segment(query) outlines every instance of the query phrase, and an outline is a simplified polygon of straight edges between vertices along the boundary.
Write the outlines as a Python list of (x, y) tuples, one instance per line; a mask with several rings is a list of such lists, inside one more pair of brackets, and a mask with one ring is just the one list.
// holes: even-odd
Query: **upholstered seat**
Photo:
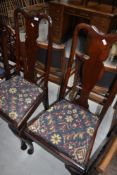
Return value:
[(28, 128), (30, 133), (31, 131), (36, 137), (40, 136), (41, 137), (48, 142), (58, 149), (59, 151), (64, 153), (66, 155), (71, 158), (82, 166), (84, 167), (87, 163), (89, 156), (90, 151), (92, 147), (94, 139), (93, 139), (98, 127), (98, 120), (97, 116), (73, 103), (70, 102), (66, 100), (61, 100), (61, 101), (57, 103), (50, 108), (31, 124), (30, 124)]
[(41, 95), (42, 90), (37, 86), (34, 84), (27, 81), (23, 78), (20, 76), (16, 76), (12, 78), (11, 79), (0, 84), (0, 111), (8, 115), (9, 118), (14, 121), (15, 121), (17, 125), (22, 119), (30, 108), (35, 102), (38, 96)]
[[(51, 59), (51, 50), (52, 46), (51, 31), (52, 25), (50, 16), (38, 14), (35, 20), (34, 16), (31, 16), (22, 9), (16, 9), (14, 13), (15, 25), (15, 47), (16, 63), (16, 67), (15, 74), (11, 76), (8, 76), (7, 81), (2, 82), (0, 85), (0, 117), (7, 122), (9, 127), (13, 132), (14, 134), (20, 138), (21, 142), (21, 149), (24, 149), (23, 150), (27, 148), (25, 144), (23, 143), (23, 139), (21, 138), (20, 137), (22, 129), (26, 123), (26, 122), (32, 115), (38, 106), (42, 103), (44, 104), (44, 108), (47, 109), (49, 104), (48, 101), (48, 83), (49, 69), (49, 65), (51, 62), (50, 57)], [(48, 37), (49, 47), (47, 51), (47, 61), (45, 64), (45, 72), (43, 76), (39, 82), (38, 83), (35, 79), (35, 68), (36, 56), (38, 47), (37, 44), (37, 40), (39, 33), (40, 18), (41, 19), (46, 19), (48, 23)], [(8, 70), (9, 68), (9, 51), (8, 47), (9, 43), (8, 40), (9, 32), (8, 27), (4, 26), (3, 37), (4, 41), (3, 46), (3, 55), (5, 59), (4, 59), (7, 64)], [(23, 17), (23, 18), (25, 22), (25, 27), (26, 37), (23, 48), (24, 50), (22, 51), (21, 43), (20, 38), (20, 23), (19, 16)], [(24, 55), (24, 51), (25, 49), (25, 53)], [(43, 87), (42, 85), (41, 83), (43, 83)], [(10, 75), (10, 70), (9, 73)], [(43, 89), (40, 88), (42, 87)]]

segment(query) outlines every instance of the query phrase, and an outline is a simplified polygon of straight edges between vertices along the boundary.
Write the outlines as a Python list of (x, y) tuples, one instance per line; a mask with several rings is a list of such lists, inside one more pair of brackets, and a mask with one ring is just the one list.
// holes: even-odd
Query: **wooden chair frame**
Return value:
[[(76, 105), (81, 106), (82, 110), (88, 110), (89, 107), (88, 102), (89, 95), (96, 83), (102, 76), (104, 72), (104, 67), (103, 62), (107, 57), (109, 53), (109, 51), (113, 43), (117, 41), (117, 34), (110, 34), (105, 35), (96, 30), (94, 27), (90, 26), (87, 24), (82, 23), (82, 24), (77, 25), (74, 32), (72, 45), (71, 49), (70, 58), (68, 63), (68, 67), (65, 78), (63, 82), (63, 86), (61, 87), (60, 96), (60, 102), (65, 96), (65, 94), (72, 67), (72, 65), (74, 61), (74, 57), (76, 53), (76, 48), (78, 40), (78, 38), (77, 40), (78, 34), (81, 29), (89, 33), (90, 37), (90, 45), (88, 45), (87, 52), (88, 55), (79, 52), (78, 55), (77, 59), (82, 60), (83, 60), (82, 81), (82, 90), (81, 90), (79, 99), (76, 99), (70, 103)], [(88, 162), (88, 163), (85, 169), (79, 164), (77, 163), (71, 158), (54, 146), (45, 139), (28, 128), (32, 125), (33, 126), (34, 121), (38, 120), (41, 116), (48, 115), (44, 112), (38, 116), (34, 119), (28, 123), (27, 127), (24, 131), (22, 135), (25, 139), (30, 139), (40, 145), (45, 149), (56, 157), (63, 161), (65, 164), (65, 166), (72, 175), (83, 175), (89, 173), (92, 167), (92, 164), (94, 168), (94, 163), (96, 159), (94, 155), (92, 159), (92, 160)], [(115, 97), (117, 90), (117, 79), (115, 79), (115, 80), (112, 87), (111, 86), (110, 92), (108, 98), (105, 102), (101, 111), (98, 117), (99, 119), (98, 125), (94, 135), (93, 137), (92, 144), (90, 146), (90, 150), (87, 154), (88, 158), (90, 156), (91, 152), (98, 128), (104, 116)], [(52, 105), (49, 112), (52, 110), (53, 111), (54, 106), (58, 105), (56, 103)], [(57, 114), (61, 116), (61, 111), (58, 111), (54, 117), (57, 117)], [(94, 47), (91, 49), (92, 45)], [(93, 75), (92, 73), (93, 70)], [(92, 162), (93, 159), (93, 164)]]
[[(40, 23), (41, 19), (45, 19), (47, 20), (49, 25), (48, 28), (48, 42), (49, 42), (47, 55), (47, 59), (48, 61), (46, 62), (44, 78), (43, 88), (43, 92), (37, 96), (37, 97), (33, 103), (30, 107), (26, 112), (22, 119), (18, 122), (10, 117), (6, 112), (1, 109), (0, 111), (2, 119), (6, 121), (7, 122), (9, 127), (13, 132), (16, 136), (20, 137), (21, 132), (23, 127), (25, 126), (26, 122), (31, 116), (40, 103), (43, 102), (44, 104), (45, 109), (47, 109), (49, 105), (48, 100), (48, 84), (49, 70), (51, 62), (52, 39), (52, 32), (51, 34), (52, 28), (52, 21), (50, 17), (46, 15), (39, 15), (35, 17), (36, 16), (31, 16), (27, 14), (24, 10), (20, 9), (16, 9), (14, 13), (15, 21), (15, 26), (16, 48), (16, 74), (19, 78), (20, 73), (22, 73), (23, 71), (25, 82), (25, 80), (32, 86), (33, 84), (35, 88), (39, 88), (40, 87), (39, 83), (38, 86), (35, 81), (35, 72), (34, 68), (35, 68), (37, 45), (36, 40), (38, 36), (38, 24)], [(26, 57), (23, 57), (22, 62), (21, 61), (21, 49), (19, 25), (18, 16), (19, 14), (23, 16), (26, 20), (26, 36), (25, 45), (26, 53)], [(8, 51), (6, 46), (7, 44), (7, 35), (3, 35), (5, 36), (5, 44), (4, 42), (5, 53), (6, 59), (8, 55), (7, 56)], [(25, 149), (27, 148), (25, 144), (24, 145), (22, 139), (21, 142), (21, 149)], [(8, 34), (7, 31), (6, 34)], [(9, 80), (12, 81), (12, 79)]]
[[(55, 83), (60, 84), (61, 84), (61, 82), (63, 78), (65, 71), (66, 64), (65, 55), (65, 48), (64, 44), (59, 44), (61, 45), (55, 44), (53, 42), (52, 51), (52, 61), (55, 61), (54, 55), (53, 53), (57, 51), (58, 53), (60, 50), (60, 54), (61, 52), (60, 58), (58, 58), (60, 62), (59, 68), (53, 66), (53, 64), (51, 65), (50, 70), (49, 80)], [(38, 73), (42, 75), (43, 75), (44, 69), (44, 64), (39, 61), (37, 61), (35, 68), (37, 75)], [(48, 43), (42, 42), (38, 42), (38, 46), (39, 48), (44, 50), (46, 53), (48, 48)], [(40, 56), (41, 58), (41, 55)], [(56, 55), (55, 56), (56, 58)]]

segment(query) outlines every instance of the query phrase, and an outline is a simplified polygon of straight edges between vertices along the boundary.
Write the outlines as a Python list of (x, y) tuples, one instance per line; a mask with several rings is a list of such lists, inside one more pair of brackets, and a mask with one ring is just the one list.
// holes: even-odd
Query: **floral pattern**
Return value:
[(86, 164), (89, 158), (89, 154), (93, 144), (94, 138), (95, 133), (96, 133), (99, 122), (99, 119), (94, 115), (90, 112), (82, 108), (77, 105), (66, 100), (60, 100), (62, 101), (58, 102), (40, 116), (33, 121), (33, 123), (28, 126), (28, 130), (30, 134), (33, 133), (33, 136), (40, 136), (55, 147), (60, 151), (71, 158), (81, 166), (85, 167)]
[(35, 101), (42, 91), (39, 87), (34, 84), (27, 81), (21, 77), (19, 76), (15, 76), (17, 77), (14, 77), (9, 80), (5, 81), (0, 84), (0, 109), (3, 113), (7, 114), (9, 118), (17, 122), (17, 123), (20, 122), (31, 106)]
[(55, 134), (51, 135), (51, 139), (50, 139), (53, 144), (58, 145), (61, 141), (62, 137), (61, 139), (61, 136), (58, 134), (53, 133)]

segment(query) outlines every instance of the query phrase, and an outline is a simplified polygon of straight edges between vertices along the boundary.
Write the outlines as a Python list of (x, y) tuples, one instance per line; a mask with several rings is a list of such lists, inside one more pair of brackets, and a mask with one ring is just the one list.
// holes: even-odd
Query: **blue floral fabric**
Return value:
[(27, 81), (21, 77), (19, 75), (1, 83), (0, 86), (0, 111), (1, 111), (8, 115), (8, 117), (14, 121), (18, 122), (16, 123), (20, 122), (26, 113), (35, 101), (40, 94), (41, 93), (39, 87), (34, 84)]
[(97, 117), (90, 112), (86, 110), (85, 110), (77, 105), (66, 100), (61, 100), (61, 101), (57, 103), (50, 108), (31, 124), (28, 127), (28, 129), (31, 134), (32, 131), (33, 135), (40, 136), (55, 147), (60, 151), (71, 158), (80, 165), (85, 166), (88, 160), (90, 151), (92, 147), (93, 143), (93, 141), (92, 141), (97, 129), (99, 121)]

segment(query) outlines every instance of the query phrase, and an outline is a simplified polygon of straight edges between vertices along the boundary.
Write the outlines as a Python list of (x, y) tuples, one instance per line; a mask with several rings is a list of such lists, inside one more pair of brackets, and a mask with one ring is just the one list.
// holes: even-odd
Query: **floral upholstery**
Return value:
[(5, 81), (0, 84), (0, 110), (6, 114), (8, 115), (8, 117), (14, 121), (18, 122), (17, 123), (21, 121), (21, 120), (32, 105), (40, 94), (41, 92), (41, 91), (38, 86), (37, 86), (34, 84), (27, 81), (19, 76), (15, 76), (17, 77), (14, 77), (9, 80)]
[(37, 137), (40, 136), (55, 147), (60, 151), (71, 158), (81, 166), (85, 166), (87, 162), (89, 157), (88, 152), (89, 154), (93, 144), (93, 138), (97, 130), (97, 129), (99, 122), (98, 118), (90, 112), (85, 110), (77, 105), (70, 102), (66, 100), (61, 100), (61, 101), (57, 103), (36, 119), (33, 123), (28, 126), (28, 131), (31, 135), (31, 133)]

